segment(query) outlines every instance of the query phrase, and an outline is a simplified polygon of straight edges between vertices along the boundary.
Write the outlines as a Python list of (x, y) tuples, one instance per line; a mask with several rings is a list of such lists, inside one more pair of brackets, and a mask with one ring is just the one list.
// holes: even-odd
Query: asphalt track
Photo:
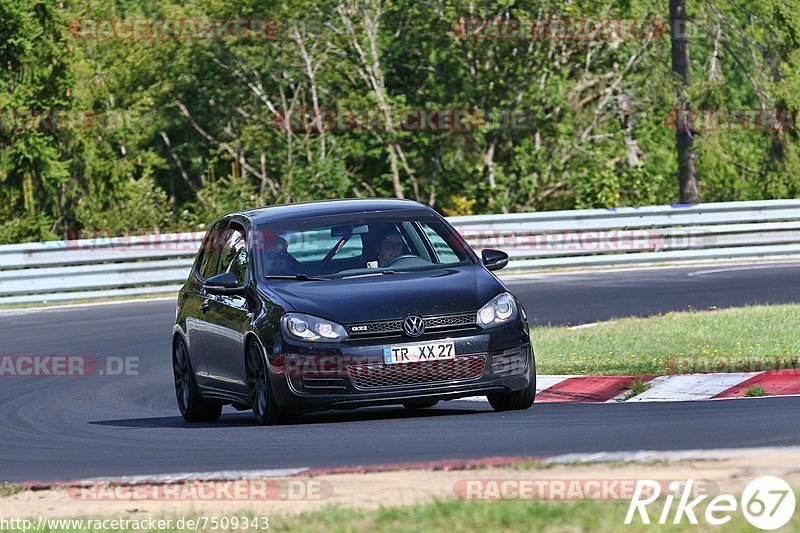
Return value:
[[(174, 304), (168, 300), (0, 314), (0, 355), (84, 355), (96, 357), (138, 357), (138, 375), (71, 377), (0, 377), (0, 481), (60, 480), (92, 477), (201, 471), (320, 467), (502, 456), (544, 456), (576, 452), (697, 449), (800, 445), (800, 397), (672, 403), (610, 404), (537, 404), (529, 411), (497, 414), (480, 402), (448, 402), (427, 411), (409, 412), (398, 406), (306, 415), (290, 425), (261, 427), (252, 423), (250, 413), (226, 410), (218, 423), (187, 425), (178, 415), (171, 381), (169, 332), (174, 318)], [(680, 268), (538, 276), (508, 281), (509, 286), (521, 297), (535, 324), (576, 324), (629, 315), (645, 315), (677, 310), (791, 302), (800, 302), (800, 263), (772, 265)]]

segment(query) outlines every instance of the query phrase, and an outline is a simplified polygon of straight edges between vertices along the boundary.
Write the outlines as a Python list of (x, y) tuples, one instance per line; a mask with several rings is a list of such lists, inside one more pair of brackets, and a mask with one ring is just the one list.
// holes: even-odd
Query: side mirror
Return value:
[(212, 294), (240, 294), (244, 292), (244, 287), (239, 285), (237, 276), (231, 272), (226, 272), (211, 277), (206, 280), (204, 287), (206, 291)]
[(508, 254), (502, 251), (493, 249), (484, 249), (481, 253), (484, 266), (490, 271), (499, 270), (505, 267), (508, 263)]

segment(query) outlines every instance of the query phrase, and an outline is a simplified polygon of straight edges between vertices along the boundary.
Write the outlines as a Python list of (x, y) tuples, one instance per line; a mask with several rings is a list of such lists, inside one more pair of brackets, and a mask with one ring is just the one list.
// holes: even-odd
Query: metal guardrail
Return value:
[[(679, 263), (800, 258), (800, 200), (770, 200), (766, 201), (663, 206), (451, 217), (450, 221), (474, 249), (499, 248), (509, 253), (511, 260), (504, 272), (523, 272), (556, 268), (601, 267)], [(186, 278), (203, 236), (202, 232), (117, 238), (42, 242), (0, 246), (0, 305), (81, 300), (176, 292)]]

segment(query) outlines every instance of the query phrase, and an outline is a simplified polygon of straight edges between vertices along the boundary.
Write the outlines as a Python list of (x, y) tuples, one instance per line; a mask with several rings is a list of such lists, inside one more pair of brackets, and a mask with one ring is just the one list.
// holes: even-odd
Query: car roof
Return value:
[(276, 205), (244, 211), (238, 214), (247, 218), (255, 225), (299, 218), (356, 213), (402, 210), (424, 210), (430, 212), (431, 208), (415, 201), (402, 199), (388, 198), (365, 198), (363, 199), (352, 199), (317, 201)]

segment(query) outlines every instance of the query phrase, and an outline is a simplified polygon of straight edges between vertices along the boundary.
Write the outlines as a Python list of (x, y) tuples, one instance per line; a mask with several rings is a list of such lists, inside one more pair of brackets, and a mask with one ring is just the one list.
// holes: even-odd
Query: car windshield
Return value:
[(383, 213), (362, 213), (281, 221), (258, 226), (256, 234), (261, 241), (253, 248), (259, 251), (261, 276), (270, 279), (294, 279), (337, 278), (391, 274), (471, 264), (473, 260), (462, 241), (448, 226), (430, 214)]

